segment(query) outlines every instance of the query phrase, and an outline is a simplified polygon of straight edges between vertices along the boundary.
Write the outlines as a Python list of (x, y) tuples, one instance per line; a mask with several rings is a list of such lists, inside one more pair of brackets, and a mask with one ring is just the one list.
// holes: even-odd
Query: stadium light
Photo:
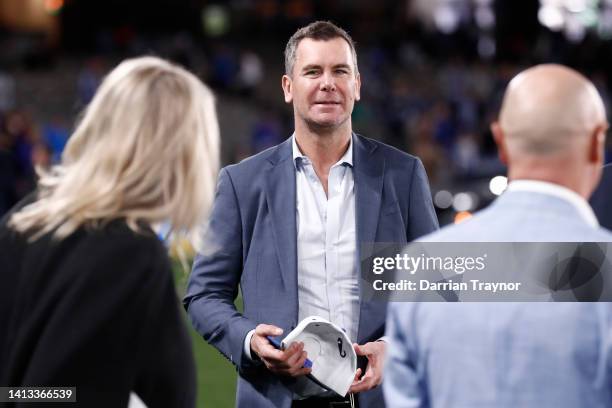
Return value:
[(492, 193), (497, 196), (501, 195), (505, 190), (507, 188), (508, 182), (507, 177), (503, 176), (496, 176), (491, 179), (489, 184), (489, 188)]
[(453, 201), (453, 195), (448, 191), (444, 190), (440, 190), (435, 194), (434, 199), (434, 203), (438, 208), (442, 209), (446, 209), (450, 207), (452, 205)]

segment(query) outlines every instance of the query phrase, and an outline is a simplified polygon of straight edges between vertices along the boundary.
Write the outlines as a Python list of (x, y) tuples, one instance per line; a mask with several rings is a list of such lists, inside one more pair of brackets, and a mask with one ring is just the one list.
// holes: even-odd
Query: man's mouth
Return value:
[(315, 104), (318, 105), (339, 105), (340, 103), (341, 102), (333, 101), (316, 101)]

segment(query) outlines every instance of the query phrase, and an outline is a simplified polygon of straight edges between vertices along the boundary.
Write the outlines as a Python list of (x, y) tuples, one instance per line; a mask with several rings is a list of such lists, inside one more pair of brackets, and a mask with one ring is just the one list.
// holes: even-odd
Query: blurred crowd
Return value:
[[(237, 31), (252, 35), (198, 36), (188, 31), (151, 35), (141, 33), (134, 27), (122, 26), (95, 34), (88, 52), (66, 50), (50, 52), (47, 47), (14, 35), (0, 36), (2, 44), (12, 51), (0, 59), (0, 155), (2, 168), (0, 186), (0, 214), (33, 188), (37, 166), (44, 168), (57, 161), (81, 110), (91, 98), (104, 75), (123, 58), (143, 54), (153, 54), (173, 60), (194, 72), (215, 91), (222, 136), (222, 160), (224, 164), (235, 162), (276, 144), (288, 137), (292, 130), (292, 113), (281, 97), (280, 79), (283, 72), (282, 44), (273, 41), (274, 33), (260, 34), (266, 24), (277, 24), (276, 33), (293, 27), (285, 19), (283, 24), (263, 18)], [(610, 84), (604, 68), (578, 57), (586, 54), (575, 51), (571, 53), (554, 42), (546, 49), (556, 49), (556, 53), (543, 53), (523, 59), (501, 58), (483, 58), (463, 43), (460, 35), (442, 37), (408, 26), (399, 36), (398, 25), (401, 21), (394, 19), (387, 30), (382, 26), (370, 27), (381, 32), (376, 41), (366, 35), (365, 28), (354, 25), (362, 80), (362, 97), (353, 114), (353, 128), (366, 136), (380, 140), (420, 157), (426, 167), (433, 193), (440, 190), (478, 189), (470, 185), (504, 173), (505, 169), (498, 160), (489, 128), (497, 113), (503, 89), (513, 75), (532, 63), (558, 60), (573, 65), (590, 77), (609, 107)], [(296, 22), (316, 9), (295, 7)], [(480, 206), (494, 198), (487, 190)], [(18, 58), (18, 49), (27, 49), (27, 58)], [(517, 38), (516, 44), (526, 47), (524, 39)], [(590, 50), (602, 50), (591, 43)]]
[(27, 111), (15, 109), (4, 112), (0, 115), (0, 213), (4, 213), (18, 201), (34, 189), (36, 181), (36, 169), (48, 169), (51, 164), (58, 161), (69, 135), (68, 129), (62, 123), (38, 123), (31, 118)]

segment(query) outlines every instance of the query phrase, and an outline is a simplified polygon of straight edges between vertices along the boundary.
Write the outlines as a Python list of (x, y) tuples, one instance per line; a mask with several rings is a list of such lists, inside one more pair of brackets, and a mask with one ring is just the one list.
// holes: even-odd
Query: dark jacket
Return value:
[(23, 234), (17, 234), (6, 226), (8, 215), (0, 225), (0, 386), (76, 386), (77, 403), (73, 407), (126, 407), (131, 392), (135, 392), (149, 407), (192, 407), (195, 403), (195, 372), (190, 340), (180, 313), (168, 258), (164, 247), (150, 229), (135, 234), (123, 221), (114, 221), (100, 228), (81, 228), (64, 240), (54, 240), (47, 235), (29, 244)]

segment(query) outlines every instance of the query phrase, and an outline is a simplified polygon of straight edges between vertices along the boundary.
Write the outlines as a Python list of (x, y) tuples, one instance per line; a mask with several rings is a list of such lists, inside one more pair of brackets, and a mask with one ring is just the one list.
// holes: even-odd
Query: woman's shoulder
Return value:
[(4, 246), (33, 247), (44, 247), (52, 250), (61, 247), (66, 247), (94, 245), (98, 246), (99, 250), (123, 248), (127, 246), (131, 248), (139, 248), (154, 252), (165, 251), (164, 246), (150, 226), (144, 223), (136, 223), (133, 228), (129, 226), (126, 220), (121, 218), (91, 222), (85, 223), (67, 237), (59, 239), (54, 235), (54, 231), (44, 234), (36, 239), (31, 239), (36, 232), (17, 232), (10, 224), (11, 216), (28, 205), (37, 201), (38, 193), (34, 191), (19, 202), (7, 213), (0, 217), (0, 240)]
[[(133, 263), (138, 260), (144, 263), (159, 262), (166, 258), (167, 250), (154, 231), (146, 225), (140, 225), (135, 229), (130, 227), (124, 219), (118, 219), (96, 225), (89, 225), (81, 227), (73, 235), (75, 239), (73, 246), (82, 253), (88, 255), (94, 255), (98, 258), (111, 258), (121, 263)], [(68, 237), (65, 241), (70, 241), (72, 237)]]
[(43, 249), (49, 256), (48, 260), (57, 259), (53, 267), (56, 271), (61, 264), (58, 275), (70, 281), (82, 293), (105, 294), (117, 304), (128, 305), (136, 292), (144, 291), (157, 300), (172, 280), (171, 268), (166, 248), (150, 228), (134, 231), (123, 221), (117, 220), (95, 227), (82, 227), (73, 234), (58, 243), (52, 244)]
[(134, 245), (153, 247), (163, 247), (161, 241), (151, 227), (145, 224), (138, 224), (133, 227), (128, 225), (125, 219), (116, 219), (108, 221), (102, 221), (82, 226), (74, 233), (84, 240), (100, 241), (111, 246), (128, 242)]

